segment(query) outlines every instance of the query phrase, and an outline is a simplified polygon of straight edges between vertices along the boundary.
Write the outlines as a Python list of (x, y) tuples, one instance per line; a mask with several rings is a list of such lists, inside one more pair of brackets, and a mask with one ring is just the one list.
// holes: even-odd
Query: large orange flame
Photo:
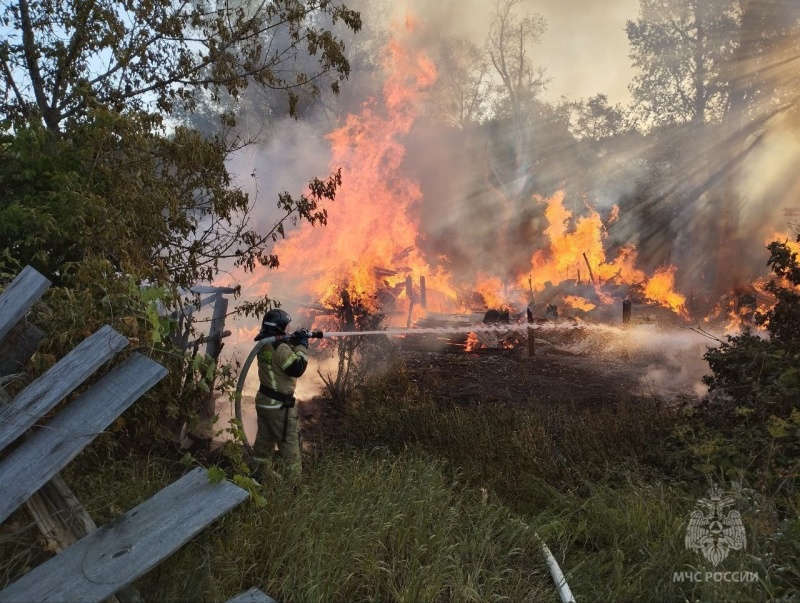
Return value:
[[(547, 282), (556, 283), (572, 278), (594, 284), (599, 299), (607, 304), (615, 301), (599, 288), (603, 283), (632, 284), (642, 285), (647, 299), (668, 307), (677, 313), (685, 316), (686, 297), (674, 291), (675, 266), (660, 268), (649, 280), (643, 271), (636, 267), (637, 252), (633, 246), (622, 247), (613, 259), (609, 259), (604, 244), (606, 236), (605, 227), (598, 213), (593, 208), (587, 208), (588, 215), (574, 219), (574, 226), (569, 228), (574, 214), (564, 207), (564, 192), (558, 192), (549, 199), (537, 201), (546, 204), (545, 217), (548, 223), (545, 233), (549, 240), (549, 248), (533, 253), (531, 276), (520, 277), (519, 286), (523, 288), (531, 277), (533, 289), (539, 290), (544, 289)], [(580, 298), (567, 296), (565, 300), (569, 306), (586, 310), (586, 299), (579, 302)]]
[(453, 309), (457, 295), (444, 271), (431, 269), (418, 250), (419, 224), (415, 209), (422, 196), (418, 185), (402, 175), (401, 168), (405, 152), (402, 140), (422, 110), (423, 93), (436, 81), (434, 64), (420, 51), (410, 49), (397, 35), (385, 49), (382, 61), (387, 78), (383, 88), (382, 102), (372, 99), (364, 103), (359, 114), (349, 114), (343, 126), (328, 135), (332, 146), (331, 168), (342, 170), (343, 183), (330, 209), (327, 228), (313, 228), (306, 224), (279, 245), (277, 251), (281, 260), (283, 273), (302, 272), (302, 282), (296, 282), (294, 290), (316, 301), (330, 299), (338, 289), (343, 287), (367, 300), (380, 292), (396, 298), (398, 315), (406, 311), (409, 301), (404, 284), (407, 276), (413, 277), (414, 287), (412, 297), (419, 302), (419, 277), (426, 277), (428, 303), (439, 309)]
[(622, 249), (614, 260), (608, 261), (603, 243), (605, 232), (603, 223), (598, 213), (590, 208), (588, 215), (577, 219), (571, 231), (568, 226), (573, 214), (564, 207), (564, 191), (559, 191), (548, 200), (537, 199), (539, 203), (546, 203), (545, 215), (548, 225), (545, 234), (549, 240), (549, 249), (536, 252), (532, 258), (532, 274), (534, 285), (543, 288), (547, 281), (554, 283), (570, 278), (577, 278), (579, 271), (583, 281), (594, 280), (594, 285), (614, 279), (627, 283), (640, 282), (645, 279), (644, 273), (635, 267), (636, 253), (632, 247)]

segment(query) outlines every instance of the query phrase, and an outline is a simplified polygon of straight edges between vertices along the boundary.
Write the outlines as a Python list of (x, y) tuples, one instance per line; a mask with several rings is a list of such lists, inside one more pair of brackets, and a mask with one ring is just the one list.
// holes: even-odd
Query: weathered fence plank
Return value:
[(137, 399), (168, 373), (167, 368), (139, 354), (134, 354), (122, 364), (114, 369), (58, 414), (45, 426), (41, 428), (0, 464), (0, 482), (3, 486), (3, 495), (0, 499), (0, 522), (4, 521), (10, 514), (57, 473)]
[(216, 519), (244, 501), (248, 495), (244, 490), (228, 482), (210, 484), (205, 469), (198, 468), (164, 489), (145, 502), (89, 535), (62, 553), (52, 558), (0, 592), (0, 603), (46, 601), (50, 602), (69, 601), (100, 601), (128, 585), (154, 567)]
[(213, 358), (216, 363), (222, 348), (221, 340), (228, 306), (228, 299), (219, 294), (216, 300), (213, 310), (213, 312), (206, 349), (206, 354)]
[(270, 597), (257, 588), (254, 587), (249, 590), (234, 597), (225, 603), (277, 603), (274, 599)]
[(51, 285), (50, 281), (30, 266), (26, 266), (0, 296), (0, 341), (4, 337)]
[[(60, 476), (56, 475), (26, 502), (26, 508), (33, 517), (42, 533), (57, 553), (61, 552), (90, 533), (97, 529), (96, 524)], [(127, 586), (113, 596), (106, 599), (106, 603), (145, 603), (133, 586)]]
[(17, 438), (100, 367), (128, 344), (128, 339), (106, 324), (90, 337), (80, 343), (61, 360), (25, 389), (8, 405), (0, 409), (0, 451)]

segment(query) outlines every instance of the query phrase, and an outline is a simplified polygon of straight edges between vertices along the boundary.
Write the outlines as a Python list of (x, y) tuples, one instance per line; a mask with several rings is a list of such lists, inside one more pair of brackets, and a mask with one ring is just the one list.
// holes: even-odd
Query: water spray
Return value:
[[(531, 325), (503, 325), (502, 327), (493, 325), (480, 324), (461, 327), (438, 327), (397, 329), (351, 332), (353, 331), (335, 332), (311, 331), (306, 333), (309, 339), (322, 339), (369, 336), (399, 336), (411, 334), (456, 333), (483, 331), (503, 331), (528, 329)], [(277, 342), (288, 342), (297, 337), (293, 334), (282, 334), (269, 336), (259, 340), (248, 355), (241, 368), (234, 397), (235, 417), (241, 427), (243, 423), (241, 407), (242, 393), (247, 374), (253, 361), (265, 346)], [(247, 452), (252, 455), (252, 449), (242, 428), (242, 442)]]

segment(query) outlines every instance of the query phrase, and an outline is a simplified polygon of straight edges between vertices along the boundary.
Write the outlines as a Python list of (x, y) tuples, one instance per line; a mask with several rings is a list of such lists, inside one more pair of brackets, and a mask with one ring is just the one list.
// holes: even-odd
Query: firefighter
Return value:
[[(256, 478), (263, 477), (277, 444), (278, 452), (291, 476), (297, 479), (301, 472), (301, 462), (297, 415), (294, 395), (297, 379), (305, 372), (307, 365), (307, 352), (310, 332), (303, 329), (294, 333), (289, 341), (274, 342), (264, 346), (257, 356), (258, 370), (260, 386), (255, 400), (258, 428), (253, 450)], [(291, 320), (289, 314), (280, 309), (272, 309), (265, 314), (259, 334), (255, 338), (255, 342), (272, 335), (284, 335)]]

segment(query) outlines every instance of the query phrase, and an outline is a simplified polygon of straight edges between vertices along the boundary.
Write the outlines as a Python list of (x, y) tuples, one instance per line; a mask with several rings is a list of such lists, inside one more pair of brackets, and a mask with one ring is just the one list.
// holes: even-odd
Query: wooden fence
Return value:
[[(95, 372), (129, 344), (127, 338), (106, 325), (85, 340), (11, 400), (0, 404), (0, 453), (9, 450), (0, 462), (0, 524), (25, 503), (42, 531), (62, 551), (0, 591), (0, 602), (69, 601), (103, 601), (115, 596), (121, 601), (142, 601), (130, 585), (218, 518), (247, 499), (246, 491), (228, 482), (210, 484), (205, 470), (197, 468), (130, 511), (98, 529), (58, 474), (75, 456), (143, 394), (167, 374), (165, 367), (135, 352), (62, 409), (44, 425), (33, 427)], [(0, 296), (0, 346), (13, 329), (36, 340), (24, 322), (25, 314), (50, 286), (49, 280), (27, 266)], [(230, 601), (266, 602), (273, 601), (255, 588)]]

